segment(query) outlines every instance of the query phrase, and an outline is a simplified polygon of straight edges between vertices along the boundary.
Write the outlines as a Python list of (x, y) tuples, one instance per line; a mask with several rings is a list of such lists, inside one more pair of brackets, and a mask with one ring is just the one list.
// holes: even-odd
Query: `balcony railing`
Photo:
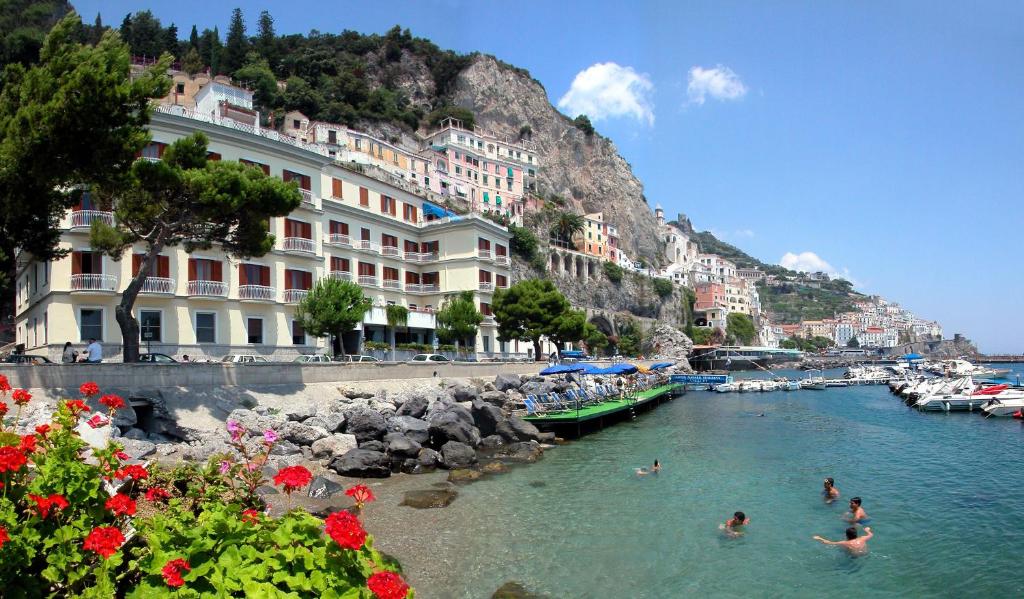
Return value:
[(492, 259), (491, 251), (488, 249), (478, 249), (478, 256), (479, 258), (488, 260)]
[(171, 278), (159, 277), (155, 277), (149, 276), (143, 284), (140, 291), (143, 293), (170, 294), (174, 293), (176, 289), (175, 280)]
[(355, 247), (362, 250), (377, 252), (379, 251), (379, 246), (376, 244), (368, 240), (360, 240)]
[(496, 325), (496, 321), (494, 315), (483, 315), (482, 325), (492, 326)]
[(360, 275), (358, 280), (360, 285), (365, 286), (378, 286), (378, 280), (376, 276), (370, 275)]
[(315, 241), (307, 238), (291, 237), (285, 237), (283, 244), (283, 249), (287, 251), (297, 251), (309, 253), (316, 253), (316, 248)]
[(440, 291), (439, 285), (435, 284), (406, 284), (405, 290), (410, 293), (435, 293)]
[(312, 191), (300, 188), (299, 190), (302, 197), (302, 203), (305, 207), (310, 208), (315, 208), (314, 197)]
[(71, 291), (107, 291), (111, 292), (116, 291), (117, 281), (117, 277), (113, 275), (99, 274), (72, 274), (70, 282), (70, 287)]
[(348, 235), (342, 234), (331, 233), (329, 236), (329, 243), (338, 245), (351, 246), (352, 244), (350, 237)]
[(388, 256), (397, 257), (401, 256), (401, 252), (397, 246), (382, 246), (380, 251), (383, 256)]
[(240, 300), (247, 301), (256, 301), (271, 302), (276, 301), (277, 293), (274, 287), (259, 285), (240, 285), (238, 289), (238, 296)]
[(331, 270), (328, 276), (335, 279), (345, 281), (352, 281), (352, 273), (348, 271), (339, 271)]
[(383, 282), (383, 287), (387, 289), (396, 289), (400, 290), (402, 287), (400, 280), (386, 279)]
[(188, 295), (198, 297), (227, 297), (227, 284), (221, 281), (201, 280), (190, 280), (188, 283)]
[(285, 303), (298, 303), (309, 294), (309, 290), (303, 289), (285, 289), (283, 299)]
[(71, 213), (71, 228), (90, 228), (94, 220), (102, 222), (113, 227), (113, 213), (108, 211), (86, 210), (76, 210)]
[(496, 285), (497, 288), (502, 289), (506, 289), (509, 287), (508, 282), (507, 280), (503, 281), (499, 281)]
[(424, 253), (414, 252), (405, 252), (405, 258), (407, 261), (418, 262), (427, 262), (439, 260), (439, 256), (437, 252), (428, 252)]
[(493, 282), (479, 282), (479, 290), (481, 291), (488, 292), (493, 291), (494, 287)]
[(510, 264), (510, 258), (506, 255), (498, 255), (494, 258), (496, 265), (504, 265), (506, 266)]

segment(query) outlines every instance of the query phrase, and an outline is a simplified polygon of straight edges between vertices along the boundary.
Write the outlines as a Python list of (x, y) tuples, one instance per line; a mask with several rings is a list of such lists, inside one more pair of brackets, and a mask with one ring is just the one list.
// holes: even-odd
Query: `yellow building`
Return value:
[[(599, 212), (584, 215), (585, 225), (582, 233), (577, 236), (576, 242), (576, 249), (582, 253), (609, 260), (613, 260), (608, 247), (610, 237), (608, 225), (604, 222), (603, 213)], [(613, 259), (617, 261), (617, 256)]]
[[(385, 306), (396, 303), (410, 309), (408, 325), (398, 331), (399, 342), (431, 343), (434, 339), (434, 312), (448, 295), (471, 289), (485, 318), (477, 337), (476, 352), (487, 355), (527, 353), (527, 344), (499, 344), (489, 306), (494, 289), (510, 285), (509, 231), (478, 216), (456, 217), (418, 195), (370, 177), (325, 154), (322, 147), (283, 138), (273, 131), (239, 127), (229, 119), (209, 118), (176, 107), (163, 107), (154, 114), (150, 128), (154, 143), (143, 152), (144, 159), (159, 160), (165, 146), (198, 130), (207, 135), (212, 159), (237, 161), (257, 166), (269, 174), (298, 182), (304, 196), (301, 206), (286, 218), (271, 219), (276, 248), (263, 257), (238, 261), (215, 249), (188, 254), (180, 247), (165, 249), (133, 308), (142, 328), (144, 350), (216, 360), (229, 353), (256, 353), (279, 359), (326, 350), (326, 340), (309, 337), (294, 320), (295, 305), (322, 276), (357, 281), (374, 304), (357, 330), (344, 337), (345, 351), (357, 351), (365, 340), (388, 341)], [(43, 353), (58, 359), (65, 340), (80, 346), (93, 336), (103, 342), (107, 359), (119, 359), (121, 337), (113, 312), (138, 263), (129, 255), (117, 262), (90, 250), (89, 228), (93, 219), (113, 220), (111, 213), (94, 210), (87, 197), (63, 219), (60, 246), (71, 253), (65, 258), (51, 262), (33, 261), (30, 256), (19, 256), (16, 337), (32, 353)]]

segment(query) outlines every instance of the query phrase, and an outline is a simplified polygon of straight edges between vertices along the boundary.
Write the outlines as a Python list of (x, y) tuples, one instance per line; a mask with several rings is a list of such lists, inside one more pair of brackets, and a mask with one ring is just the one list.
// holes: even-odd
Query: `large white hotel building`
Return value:
[[(358, 328), (343, 337), (346, 352), (358, 352), (366, 341), (389, 341), (386, 306), (393, 303), (409, 308), (408, 324), (395, 330), (398, 342), (433, 344), (436, 311), (448, 295), (471, 290), (484, 317), (474, 347), (481, 358), (528, 354), (529, 343), (499, 343), (490, 307), (493, 291), (510, 285), (509, 230), (475, 214), (457, 216), (420, 195), (348, 168), (345, 159), (319, 145), (261, 128), (248, 92), (213, 80), (195, 94), (195, 107), (160, 105), (149, 126), (154, 141), (143, 153), (143, 159), (159, 159), (166, 145), (200, 130), (208, 136), (211, 159), (237, 161), (257, 166), (267, 174), (298, 182), (303, 196), (302, 205), (287, 217), (271, 219), (276, 247), (265, 256), (241, 261), (215, 250), (186, 253), (182, 247), (166, 248), (133, 307), (144, 334), (143, 350), (214, 360), (231, 353), (254, 353), (281, 360), (301, 354), (330, 352), (325, 339), (308, 336), (294, 320), (295, 305), (320, 277), (333, 277), (358, 283), (374, 304)], [(104, 342), (105, 359), (120, 359), (121, 337), (113, 312), (139, 261), (128, 255), (117, 262), (90, 249), (90, 223), (96, 219), (112, 220), (113, 214), (93, 209), (87, 197), (63, 218), (60, 246), (72, 252), (63, 259), (43, 263), (23, 254), (18, 261), (15, 335), (27, 353), (44, 354), (57, 361), (66, 340), (79, 347), (93, 337)]]

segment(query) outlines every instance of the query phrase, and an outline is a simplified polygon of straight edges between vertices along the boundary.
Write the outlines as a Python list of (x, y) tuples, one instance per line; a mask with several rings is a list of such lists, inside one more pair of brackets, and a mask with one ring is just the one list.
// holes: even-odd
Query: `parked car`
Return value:
[(417, 354), (408, 362), (413, 363), (451, 363), (450, 359), (440, 354)]
[(381, 361), (372, 356), (364, 355), (347, 355), (343, 356), (338, 356), (336, 359), (337, 361), (346, 363), (365, 362), (379, 362)]
[(231, 354), (224, 357), (221, 361), (223, 363), (268, 363), (269, 361), (265, 357), (251, 354)]
[(171, 356), (161, 353), (142, 353), (139, 357), (139, 362), (150, 363), (178, 363), (178, 361)]
[(54, 363), (46, 357), (40, 355), (18, 354), (12, 354), (3, 361), (6, 363), (26, 365), (51, 364)]
[(318, 354), (314, 354), (310, 355), (300, 355), (293, 360), (294, 363), (310, 364), (311, 363), (329, 363), (332, 361), (329, 356)]

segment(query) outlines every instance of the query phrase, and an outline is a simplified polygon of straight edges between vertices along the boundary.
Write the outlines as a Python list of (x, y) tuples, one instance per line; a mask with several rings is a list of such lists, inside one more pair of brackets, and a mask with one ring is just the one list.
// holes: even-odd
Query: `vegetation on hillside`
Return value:
[(763, 311), (771, 313), (777, 323), (796, 323), (802, 320), (820, 320), (826, 318), (831, 318), (840, 313), (854, 311), (854, 302), (861, 296), (852, 291), (850, 284), (845, 281), (822, 282), (821, 289), (797, 283), (787, 283), (770, 286), (759, 282), (757, 286)]

